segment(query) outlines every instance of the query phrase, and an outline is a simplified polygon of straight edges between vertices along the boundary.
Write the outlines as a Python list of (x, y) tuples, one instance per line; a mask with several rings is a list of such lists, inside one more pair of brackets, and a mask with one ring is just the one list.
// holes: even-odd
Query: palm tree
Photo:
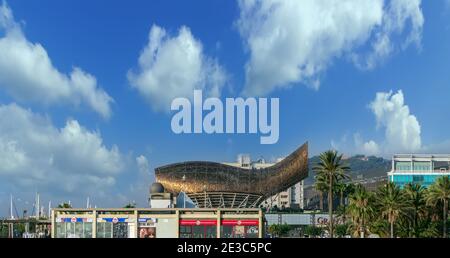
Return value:
[(319, 208), (322, 212), (324, 210), (323, 199), (324, 195), (328, 190), (328, 183), (325, 177), (321, 175), (316, 175), (315, 178), (315, 183), (314, 185), (316, 189), (319, 193)]
[(136, 204), (133, 200), (133, 202), (129, 202), (128, 204), (123, 207), (124, 208), (136, 208)]
[(320, 154), (318, 164), (312, 169), (319, 175), (317, 176), (327, 180), (328, 186), (328, 206), (330, 221), (329, 225), (330, 237), (333, 238), (333, 193), (334, 185), (343, 179), (349, 177), (344, 173), (351, 169), (347, 166), (343, 165), (342, 160), (342, 154), (338, 155), (337, 151), (333, 150), (329, 150)]
[(354, 192), (349, 197), (348, 213), (352, 221), (355, 234), (353, 235), (360, 235), (361, 238), (364, 238), (367, 231), (367, 225), (373, 216), (374, 215), (373, 198), (372, 194), (365, 189), (362, 185), (357, 185)]
[(405, 214), (407, 209), (409, 206), (406, 199), (404, 194), (398, 186), (392, 182), (388, 182), (385, 186), (380, 187), (376, 196), (376, 204), (378, 208), (381, 213), (382, 217), (387, 217), (390, 225), (390, 237), (393, 238), (394, 236), (394, 224), (399, 216)]
[(337, 191), (340, 195), (340, 206), (342, 210), (343, 220), (344, 223), (346, 223), (346, 207), (348, 203), (346, 203), (346, 201), (350, 194), (352, 194), (355, 190), (355, 185), (352, 183), (345, 183), (341, 182), (343, 183), (339, 183), (336, 185)]
[(340, 206), (344, 206), (344, 198), (347, 186), (347, 184), (343, 182), (340, 182), (335, 185), (335, 190), (338, 195), (339, 193), (339, 204)]
[(60, 204), (59, 203), (58, 208), (72, 208), (71, 204), (65, 202)]
[(411, 213), (410, 220), (412, 223), (412, 230), (415, 237), (419, 237), (420, 233), (419, 226), (419, 218), (424, 216), (426, 212), (426, 202), (425, 195), (426, 191), (424, 187), (418, 184), (412, 184), (410, 183), (405, 186), (404, 191), (408, 202), (411, 206)]
[(444, 176), (439, 178), (429, 187), (427, 199), (427, 203), (431, 205), (435, 205), (439, 202), (443, 204), (443, 238), (447, 238), (447, 221), (448, 205), (450, 198), (450, 180), (448, 176)]

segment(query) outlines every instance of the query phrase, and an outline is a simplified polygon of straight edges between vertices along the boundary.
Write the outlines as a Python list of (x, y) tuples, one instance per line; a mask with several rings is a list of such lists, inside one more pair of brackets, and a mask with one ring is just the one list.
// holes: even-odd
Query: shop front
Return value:
[(259, 234), (259, 220), (255, 219), (230, 219), (226, 220), (221, 220), (221, 238), (258, 238)]
[(56, 227), (56, 233), (57, 231), (56, 238), (92, 238), (93, 222), (93, 218), (79, 217), (74, 216), (72, 217), (62, 218), (58, 218), (55, 223)]
[(134, 223), (133, 223), (132, 219), (124, 218), (110, 217), (97, 218), (97, 231), (96, 238), (128, 238), (132, 237), (133, 233), (133, 227)]
[(185, 220), (180, 220), (179, 233), (179, 238), (217, 238), (217, 220), (206, 219), (198, 220), (189, 220), (183, 219)]
[(202, 209), (198, 208), (190, 209), (165, 208), (167, 209), (132, 208), (128, 209), (123, 208), (119, 209), (54, 209), (52, 212), (52, 237), (57, 238), (253, 238), (262, 237), (263, 219), (261, 209)]

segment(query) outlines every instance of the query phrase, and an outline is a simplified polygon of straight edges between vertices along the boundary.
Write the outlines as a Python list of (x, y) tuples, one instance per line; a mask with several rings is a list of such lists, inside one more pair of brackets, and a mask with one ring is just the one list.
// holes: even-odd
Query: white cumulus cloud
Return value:
[(364, 141), (360, 133), (353, 133), (353, 140), (349, 139), (348, 134), (344, 134), (339, 140), (331, 140), (331, 148), (344, 152), (348, 155), (361, 154), (378, 156), (377, 155), (383, 154), (381, 148), (376, 142), (372, 140), (365, 142)]
[(421, 132), (421, 128), (416, 116), (410, 113), (409, 107), (405, 104), (403, 92), (401, 90), (396, 93), (390, 92), (378, 92), (375, 99), (369, 106), (375, 116), (378, 128), (384, 129), (385, 135), (384, 142), (379, 144), (372, 140), (364, 143), (362, 147), (366, 152), (390, 154), (399, 153), (413, 153), (422, 150)]
[(105, 91), (98, 86), (96, 78), (92, 75), (75, 66), (70, 74), (65, 74), (59, 71), (53, 64), (46, 50), (41, 44), (30, 42), (25, 36), (20, 25), (14, 20), (13, 13), (5, 1), (0, 7), (0, 88), (4, 90), (17, 100), (22, 101), (29, 101), (48, 105), (58, 103), (69, 103), (74, 105), (85, 104), (105, 118), (111, 117), (111, 104), (113, 100)]
[[(277, 88), (289, 86), (294, 83), (303, 83), (316, 88), (320, 86), (320, 73), (324, 71), (336, 57), (346, 56), (354, 62), (359, 68), (372, 68), (378, 63), (393, 53), (398, 44), (403, 49), (412, 43), (420, 44), (424, 20), (421, 9), (421, 0), (374, 0), (368, 1), (352, 0), (239, 0), (240, 17), (236, 23), (242, 38), (250, 56), (245, 68), (246, 78), (244, 94), (249, 95), (265, 95)], [(400, 35), (403, 39), (399, 44), (391, 38)], [(372, 50), (363, 52), (364, 47)]]
[(380, 62), (390, 55), (395, 49), (395, 45), (392, 39), (391, 39), (393, 35), (400, 35), (404, 32), (406, 27), (409, 27), (409, 33), (406, 33), (405, 39), (400, 45), (400, 49), (405, 49), (411, 44), (415, 44), (420, 50), (421, 46), (422, 32), (424, 21), (424, 17), (421, 8), (421, 0), (387, 0), (388, 5), (385, 8), (381, 27), (375, 33), (373, 42), (371, 42), (373, 51), (367, 54), (359, 54), (352, 55), (357, 66), (364, 69), (370, 69), (375, 67)]
[(145, 156), (141, 155), (137, 157), (136, 158), (137, 167), (138, 167), (140, 173), (144, 175), (148, 175), (150, 173), (148, 160), (147, 159)]
[(378, 144), (372, 140), (371, 140), (367, 142), (362, 146), (363, 148), (364, 153), (368, 155), (378, 155), (380, 152)]
[(56, 128), (48, 117), (34, 113), (15, 104), (8, 105), (0, 105), (0, 178), (6, 179), (18, 187), (47, 189), (45, 191), (60, 191), (68, 193), (81, 193), (89, 191), (105, 189), (115, 184), (115, 177), (124, 169), (124, 160), (117, 146), (106, 147), (99, 132), (89, 130), (82, 126), (75, 120), (68, 120), (63, 128)]
[(164, 28), (153, 25), (150, 30), (148, 43), (141, 52), (139, 58), (137, 71), (128, 71), (128, 77), (130, 84), (138, 90), (140, 94), (144, 96), (151, 106), (157, 111), (169, 112), (172, 100), (177, 97), (192, 97), (194, 89), (202, 89), (205, 95), (219, 96), (222, 88), (226, 82), (227, 78), (225, 71), (219, 64), (217, 60), (210, 57), (204, 54), (202, 45), (200, 41), (194, 38), (189, 28), (184, 26), (180, 28), (177, 35), (173, 36), (169, 35)]

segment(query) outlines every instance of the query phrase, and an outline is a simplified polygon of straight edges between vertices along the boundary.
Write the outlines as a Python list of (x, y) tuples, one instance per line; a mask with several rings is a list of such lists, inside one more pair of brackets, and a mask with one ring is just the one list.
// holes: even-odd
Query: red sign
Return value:
[(259, 224), (259, 220), (223, 220), (222, 223), (222, 225), (236, 226), (236, 225), (251, 226), (258, 226)]
[(72, 224), (73, 223), (77, 222), (77, 218), (76, 217), (72, 217), (71, 220)]
[(217, 225), (217, 221), (215, 220), (180, 220), (180, 225), (185, 226), (197, 226), (201, 225), (210, 226)]

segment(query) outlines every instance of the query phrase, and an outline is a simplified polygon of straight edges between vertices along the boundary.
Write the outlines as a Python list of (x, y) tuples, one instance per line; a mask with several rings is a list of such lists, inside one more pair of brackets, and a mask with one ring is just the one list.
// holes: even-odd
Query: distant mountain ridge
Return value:
[[(343, 160), (351, 169), (349, 174), (352, 179), (364, 179), (382, 176), (386, 176), (387, 172), (391, 170), (392, 161), (380, 157), (372, 156), (358, 155), (346, 158), (343, 158)], [(309, 159), (309, 175), (307, 179), (305, 179), (305, 185), (310, 185), (314, 184), (314, 179), (315, 173), (312, 169), (319, 161), (319, 156), (314, 156)]]

